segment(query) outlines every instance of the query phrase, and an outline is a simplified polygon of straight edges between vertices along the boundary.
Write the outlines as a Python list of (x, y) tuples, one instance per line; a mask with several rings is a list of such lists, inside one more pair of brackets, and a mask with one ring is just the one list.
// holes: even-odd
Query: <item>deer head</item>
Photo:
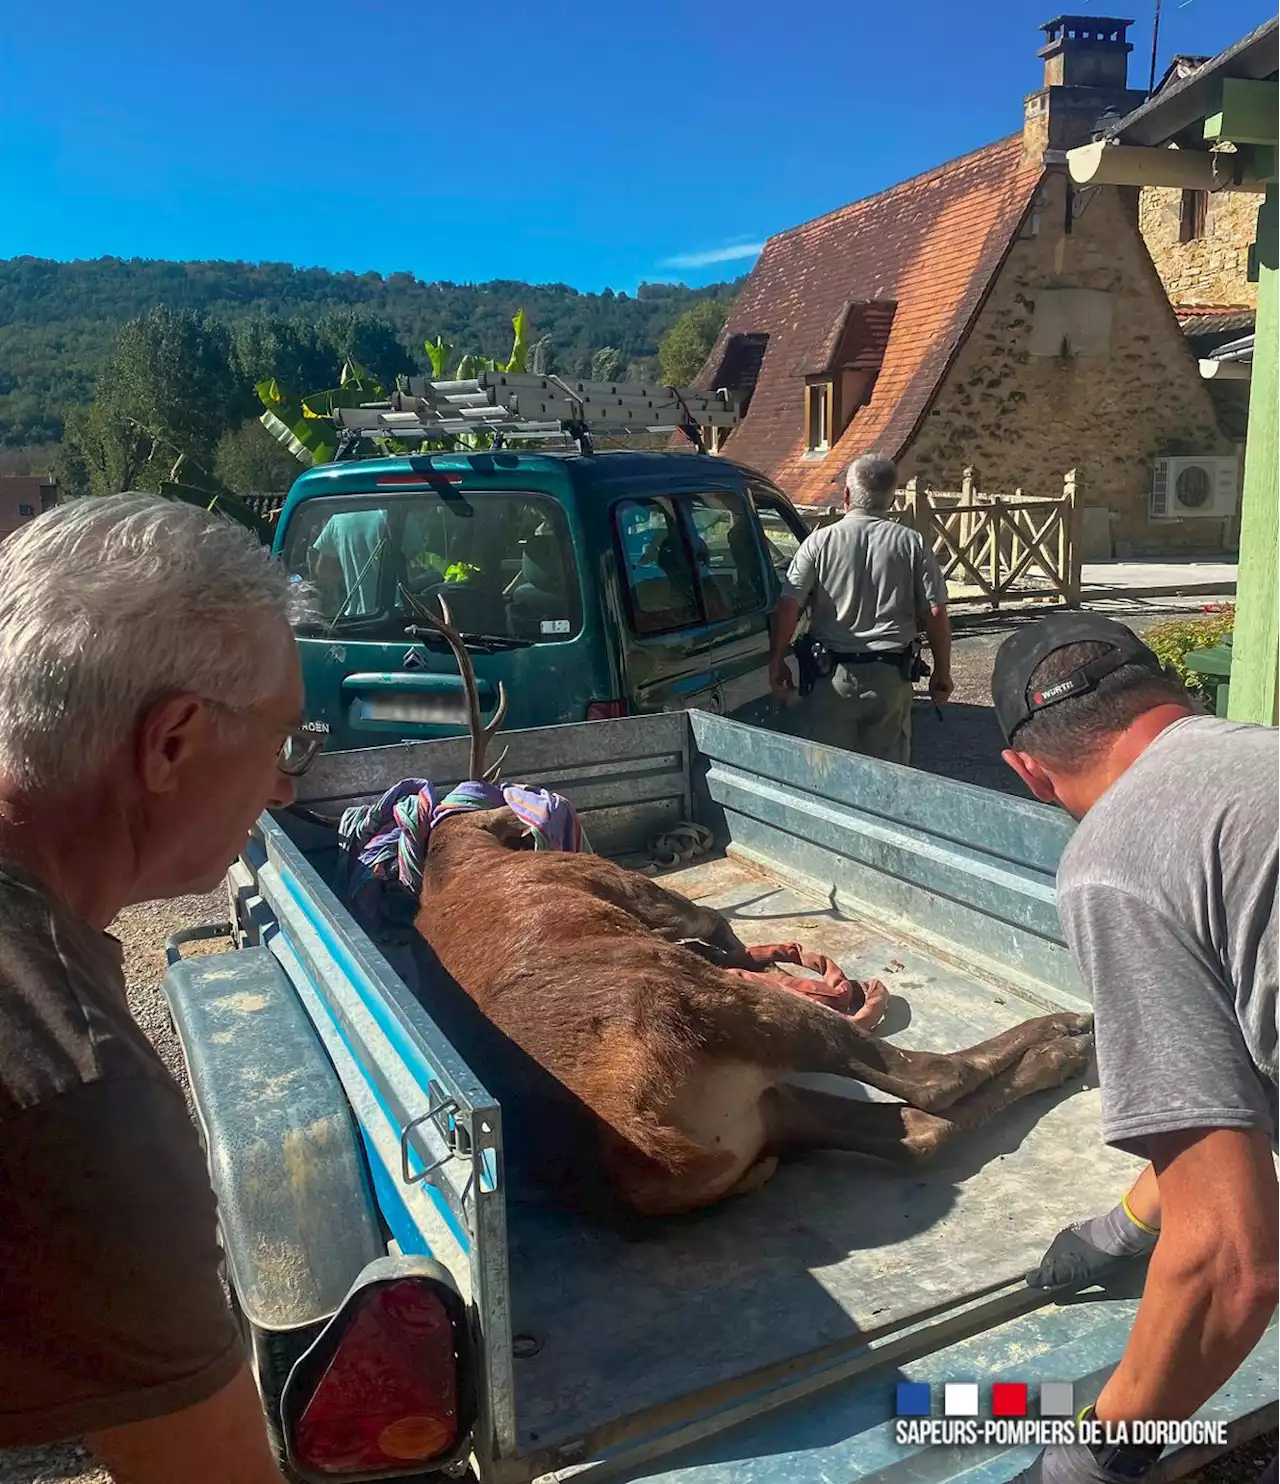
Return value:
[(507, 710), (508, 700), (502, 681), (498, 686), (498, 702), (493, 718), (487, 725), (483, 723), (473, 662), (465, 641), (452, 622), (448, 607), (443, 597), (439, 599), (441, 613), (439, 617), (421, 603), (401, 584), (400, 591), (409, 605), (425, 624), (443, 637), (454, 654), (463, 684), (471, 743), (469, 770), (470, 780), (497, 782), (507, 748), (486, 771), (485, 758), (488, 742), (501, 726)]

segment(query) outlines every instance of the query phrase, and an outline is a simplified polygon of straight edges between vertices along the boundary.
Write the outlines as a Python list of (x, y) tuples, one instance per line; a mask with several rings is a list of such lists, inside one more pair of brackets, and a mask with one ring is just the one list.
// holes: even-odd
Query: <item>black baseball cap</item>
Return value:
[[(1021, 629), (1005, 640), (996, 654), (991, 681), (992, 699), (1006, 742), (1011, 744), (1014, 732), (1038, 711), (1093, 690), (1100, 679), (1127, 664), (1139, 663), (1158, 675), (1165, 673), (1157, 656), (1127, 626), (1097, 614), (1059, 612)], [(1107, 644), (1109, 651), (1039, 691), (1029, 694), (1032, 675), (1044, 659), (1061, 648), (1083, 642)]]

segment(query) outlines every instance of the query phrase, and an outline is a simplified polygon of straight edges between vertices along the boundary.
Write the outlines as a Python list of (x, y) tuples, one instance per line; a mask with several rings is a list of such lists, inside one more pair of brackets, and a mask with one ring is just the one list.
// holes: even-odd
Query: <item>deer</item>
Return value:
[[(1015, 1102), (1083, 1074), (1092, 1050), (1092, 1016), (1067, 1012), (1041, 1015), (969, 1048), (947, 1053), (902, 1048), (874, 1035), (855, 1018), (771, 982), (724, 915), (596, 854), (532, 850), (517, 815), (505, 806), (447, 816), (429, 834), (414, 928), (481, 1017), (586, 1117), (594, 1143), (591, 1179), (602, 1179), (631, 1218), (676, 1217), (758, 1190), (786, 1160), (813, 1150), (842, 1150), (909, 1167), (934, 1155), (957, 1133), (975, 1129)], [(472, 779), (496, 780), (500, 763), (485, 769), (486, 747), (506, 716), (506, 695), (501, 685), (492, 721), (482, 719), (471, 656), (442, 599), (441, 617), (410, 598), (417, 613), (451, 648), (464, 683)], [(789, 1074), (834, 1073), (890, 1095), (896, 1102), (856, 1100), (792, 1084)]]

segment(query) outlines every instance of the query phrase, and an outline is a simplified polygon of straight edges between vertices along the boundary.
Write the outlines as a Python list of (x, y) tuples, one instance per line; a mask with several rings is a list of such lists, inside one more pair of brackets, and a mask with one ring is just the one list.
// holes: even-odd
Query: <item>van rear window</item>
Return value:
[(438, 613), (438, 597), (444, 597), (456, 627), (466, 632), (538, 643), (566, 642), (582, 630), (582, 605), (573, 548), (563, 510), (554, 500), (531, 494), (445, 491), (441, 493), (316, 498), (305, 503), (291, 516), (282, 554), (289, 574), (314, 584), (329, 631), (355, 639), (394, 641), (404, 637), (405, 627), (419, 622), (402, 589)]

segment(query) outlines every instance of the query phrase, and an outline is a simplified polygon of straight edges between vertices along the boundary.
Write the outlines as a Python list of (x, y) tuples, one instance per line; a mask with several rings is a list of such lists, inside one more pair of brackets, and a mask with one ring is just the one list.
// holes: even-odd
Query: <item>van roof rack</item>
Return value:
[(649, 384), (562, 379), (554, 375), (484, 371), (472, 379), (431, 381), (421, 377), (402, 377), (397, 391), (386, 401), (333, 409), (332, 418), (341, 436), (338, 457), (350, 456), (362, 438), (388, 436), (401, 439), (448, 438), (479, 431), (492, 432), (495, 448), (516, 441), (571, 438), (585, 455), (593, 452), (593, 435), (683, 431), (700, 452), (707, 452), (702, 427), (732, 428), (740, 418), (737, 400), (726, 389), (710, 393)]

